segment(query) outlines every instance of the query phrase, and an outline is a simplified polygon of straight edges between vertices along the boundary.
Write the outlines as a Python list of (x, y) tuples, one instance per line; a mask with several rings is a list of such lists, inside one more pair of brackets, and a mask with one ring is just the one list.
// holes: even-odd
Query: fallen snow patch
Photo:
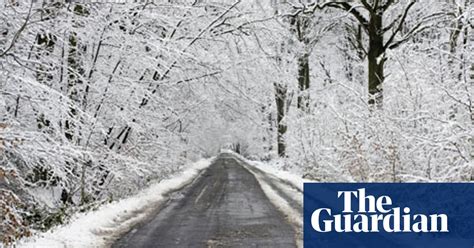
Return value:
[(287, 200), (278, 193), (275, 188), (269, 185), (263, 176), (256, 173), (251, 170), (248, 171), (253, 174), (257, 180), (260, 186), (265, 194), (272, 203), (275, 206), (284, 214), (286, 218), (289, 222), (294, 227), (295, 231), (295, 239), (297, 247), (299, 248), (303, 247), (302, 236), (302, 230), (303, 226), (302, 217), (302, 213), (298, 211), (295, 207), (290, 205)]
[(258, 161), (249, 160), (244, 157), (243, 156), (232, 151), (226, 151), (233, 154), (240, 159), (246, 163), (252, 166), (257, 168), (266, 173), (282, 180), (298, 188), (302, 193), (304, 183), (309, 182), (315, 182), (310, 180), (302, 178), (302, 176), (282, 169), (275, 163), (269, 163)]
[(272, 175), (289, 183), (296, 187), (301, 191), (303, 191), (303, 186), (305, 182), (314, 182), (314, 181), (303, 179), (302, 176), (286, 171), (283, 170), (278, 168), (272, 164), (270, 164), (258, 161), (251, 161), (247, 160), (247, 163), (263, 171), (268, 174)]
[(295, 230), (296, 247), (303, 247), (303, 235), (302, 231), (303, 227), (303, 215), (302, 211), (303, 203), (303, 184), (310, 181), (304, 179), (300, 176), (284, 170), (279, 169), (275, 164), (271, 164), (258, 161), (251, 161), (238, 154), (232, 152), (235, 156), (243, 162), (248, 171), (254, 175), (268, 199), (285, 215), (287, 219), (293, 226)]
[(78, 214), (72, 219), (70, 223), (56, 228), (48, 232), (20, 241), (17, 247), (32, 248), (54, 248), (77, 247), (85, 248), (90, 247), (107, 247), (118, 237), (125, 233), (135, 224), (145, 219), (156, 210), (159, 205), (164, 202), (166, 198), (166, 194), (181, 188), (192, 182), (201, 171), (206, 168), (212, 163), (212, 159), (205, 159), (195, 163), (176, 177), (164, 180), (150, 186), (134, 196), (101, 206), (98, 210), (91, 212)]

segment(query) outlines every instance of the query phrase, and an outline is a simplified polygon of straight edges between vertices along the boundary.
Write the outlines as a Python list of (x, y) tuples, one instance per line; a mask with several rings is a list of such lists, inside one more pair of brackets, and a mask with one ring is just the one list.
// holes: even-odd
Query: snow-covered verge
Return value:
[(303, 224), (302, 212), (303, 206), (303, 184), (308, 181), (301, 176), (293, 172), (285, 170), (279, 166), (277, 161), (263, 162), (250, 160), (236, 153), (231, 152), (242, 162), (242, 164), (245, 168), (254, 175), (263, 191), (270, 201), (284, 214), (287, 219), (293, 226), (295, 230), (297, 246), (299, 247), (303, 247), (303, 238), (302, 234)]
[(136, 195), (119, 201), (104, 205), (95, 211), (86, 213), (81, 213), (74, 216), (68, 224), (53, 229), (45, 233), (38, 234), (30, 238), (25, 239), (19, 242), (18, 247), (30, 247), (34, 248), (43, 247), (53, 248), (58, 247), (106, 247), (119, 236), (127, 231), (135, 224), (145, 219), (148, 215), (153, 213), (166, 198), (167, 194), (181, 188), (190, 183), (197, 177), (202, 170), (206, 168), (212, 163), (212, 159), (203, 159), (191, 165), (178, 176), (153, 184)]
[(234, 154), (238, 158), (247, 164), (258, 169), (267, 174), (274, 177), (279, 179), (297, 188), (302, 192), (303, 190), (303, 184), (306, 182), (315, 182), (311, 180), (304, 179), (302, 175), (296, 171), (288, 170), (284, 169), (282, 165), (276, 160), (272, 160), (268, 162), (264, 162), (255, 160), (251, 160), (246, 158), (239, 154), (232, 151), (227, 151), (226, 151)]
[(306, 182), (313, 182), (310, 180), (302, 178), (302, 176), (295, 173), (291, 171), (284, 170), (277, 165), (277, 163), (273, 163), (271, 162), (267, 163), (259, 161), (255, 161), (247, 160), (247, 163), (263, 171), (268, 174), (283, 180), (291, 184), (296, 187), (301, 191), (303, 191), (303, 184)]

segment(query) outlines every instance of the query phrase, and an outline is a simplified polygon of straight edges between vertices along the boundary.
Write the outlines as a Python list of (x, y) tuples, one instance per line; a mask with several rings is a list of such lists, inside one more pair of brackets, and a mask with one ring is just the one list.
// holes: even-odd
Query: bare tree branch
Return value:
[(387, 48), (393, 41), (399, 31), (401, 31), (402, 28), (406, 18), (408, 15), (409, 11), (414, 4), (417, 2), (413, 0), (407, 5), (407, 6), (403, 12), (403, 13), (400, 18), (397, 18), (399, 21), (398, 27), (394, 30), (392, 34), (384, 46), (384, 48)]
[(33, 5), (34, 1), (31, 1), (29, 8), (28, 13), (26, 17), (24, 22), (20, 28), (16, 33), (13, 38), (8, 48), (7, 48), (2, 52), (0, 53), (0, 57), (2, 57), (6, 55), (14, 46), (19, 37), (26, 27), (29, 22), (31, 15)]

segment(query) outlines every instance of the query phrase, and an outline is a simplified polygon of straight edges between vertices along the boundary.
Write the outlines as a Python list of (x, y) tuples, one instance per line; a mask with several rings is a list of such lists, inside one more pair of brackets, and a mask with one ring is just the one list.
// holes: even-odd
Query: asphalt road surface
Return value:
[(223, 154), (191, 184), (182, 190), (170, 195), (170, 199), (153, 218), (144, 223), (138, 225), (115, 243), (112, 247), (286, 247), (296, 247), (295, 240), (295, 233), (291, 225), (286, 221), (284, 216), (272, 204), (263, 192), (254, 176), (242, 166), (230, 155)]

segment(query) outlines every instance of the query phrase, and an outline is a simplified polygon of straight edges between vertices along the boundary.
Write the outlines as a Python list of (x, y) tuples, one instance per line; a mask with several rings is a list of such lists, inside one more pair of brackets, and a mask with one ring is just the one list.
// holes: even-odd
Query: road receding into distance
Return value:
[(210, 167), (206, 170), (187, 187), (170, 195), (169, 201), (148, 221), (138, 225), (115, 243), (112, 247), (249, 247), (295, 247), (295, 232), (293, 228), (286, 220), (282, 213), (277, 210), (264, 193), (255, 177), (248, 171), (230, 154), (221, 154)]

